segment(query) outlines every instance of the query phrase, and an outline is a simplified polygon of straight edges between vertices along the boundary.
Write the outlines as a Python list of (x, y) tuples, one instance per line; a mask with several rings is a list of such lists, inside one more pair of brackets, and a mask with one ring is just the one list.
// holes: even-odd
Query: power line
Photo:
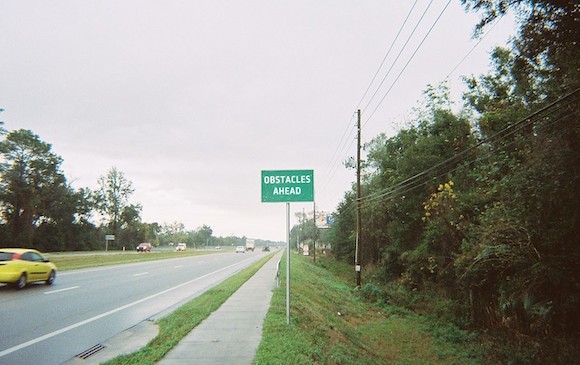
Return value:
[[(421, 180), (411, 181), (408, 185), (397, 188), (380, 195), (366, 199), (367, 197), (363, 198), (365, 204), (378, 200), (386, 200), (398, 196), (403, 195), (420, 187), (426, 184), (428, 181), (437, 179), (449, 174), (460, 169), (464, 168), (489, 157), (498, 151), (503, 150), (519, 142), (515, 140), (506, 145), (498, 146), (491, 149), (476, 158), (476, 159), (468, 161), (464, 164), (456, 166), (448, 170), (443, 171), (437, 175), (429, 176), (425, 176), (425, 178)], [(574, 111), (542, 127), (542, 129), (557, 123), (572, 116), (579, 114), (580, 111)], [(530, 125), (526, 124), (517, 129), (520, 130)], [(517, 131), (513, 131), (508, 134), (511, 135)]]
[[(513, 124), (506, 127), (505, 128), (489, 137), (482, 140), (475, 145), (425, 170), (420, 172), (413, 176), (397, 184), (398, 186), (403, 187), (407, 184), (415, 182), (413, 181), (428, 175), (427, 173), (445, 165), (454, 162), (454, 160), (459, 159), (483, 145), (490, 142), (495, 139), (500, 140), (505, 138), (537, 121), (535, 118), (540, 118), (542, 113), (554, 107), (557, 103), (562, 102), (573, 96), (578, 90), (546, 106), (527, 117)], [(378, 198), (382, 197), (396, 190), (391, 190), (384, 193), (379, 193)], [(362, 198), (365, 199), (372, 199), (375, 194)], [(558, 109), (558, 110), (569, 105), (570, 104), (565, 104)], [(570, 102), (571, 104), (574, 100)]]
[(500, 21), (503, 17), (506, 14), (502, 14), (500, 17), (496, 18), (495, 22), (493, 24), (478, 41), (459, 62), (447, 75), (444, 79), (448, 79), (455, 71), (471, 54), (491, 32)]
[[(398, 32), (390, 46), (387, 52), (368, 86), (360, 100), (355, 109), (358, 109), (363, 101), (375, 80), (385, 62), (388, 57), (398, 38), (404, 28), (414, 9), (417, 3), (417, 0), (415, 0), (405, 19), (400, 27)], [(380, 89), (380, 84), (379, 87)]]
[[(330, 182), (338, 169), (340, 160), (344, 153), (352, 147), (354, 143), (354, 138), (350, 138), (354, 132), (353, 116), (350, 121), (345, 130), (334, 153), (326, 173), (323, 179), (322, 191), (324, 191)], [(449, 0), (441, 11), (438, 16), (413, 53), (381, 99), (365, 122), (363, 126), (367, 125), (391, 91), (436, 25), (448, 7), (451, 1)], [(390, 74), (412, 37), (428, 11), (433, 1), (431, 0), (423, 12), (420, 18), (390, 67), (366, 105), (364, 109), (367, 109), (376, 96), (386, 79)], [(358, 105), (359, 107), (371, 88), (390, 53), (408, 21), (417, 3), (416, 0), (411, 7), (398, 32), (372, 79), (360, 100)], [(446, 78), (450, 76), (469, 56), (481, 43), (484, 38), (490, 33), (499, 22), (499, 18), (493, 25), (474, 46), (448, 74)], [(348, 132), (348, 138), (344, 139)]]
[[(423, 185), (429, 180), (435, 177), (441, 177), (466, 165), (461, 165), (444, 171), (444, 172), (433, 177), (427, 173), (453, 162), (459, 158), (463, 158), (468, 154), (483, 145), (495, 140), (500, 141), (529, 126), (536, 122), (540, 119), (546, 117), (546, 113), (552, 114), (577, 102), (577, 99), (572, 99), (580, 92), (580, 88), (549, 104), (528, 116), (506, 127), (500, 131), (480, 141), (473, 146), (455, 155), (392, 186), (375, 193), (362, 197), (362, 200), (367, 203), (378, 200), (389, 199), (413, 190)], [(477, 159), (468, 162), (468, 165), (473, 163), (505, 147), (506, 146), (502, 146), (488, 152), (487, 155), (481, 156)], [(574, 112), (549, 123), (551, 125), (579, 113), (576, 109)], [(344, 211), (355, 209), (352, 205)], [(558, 106), (559, 102), (564, 104)]]
[[(354, 143), (354, 138), (350, 139), (355, 129), (353, 121), (354, 117), (354, 112), (339, 142), (323, 178), (323, 182), (321, 190), (324, 191), (334, 175), (338, 168), (341, 156), (345, 156), (342, 152), (350, 149)], [(358, 109), (360, 105), (366, 96), (394, 46), (412, 13), (417, 3), (417, 0), (415, 0), (405, 19), (400, 27), (398, 32), (377, 70), (355, 109)], [(431, 0), (426, 10), (427, 10), (433, 1)], [(349, 132), (346, 141), (345, 138), (348, 132)]]
[(340, 159), (344, 152), (345, 154), (345, 149), (352, 144), (354, 140), (351, 141), (351, 144), (347, 144), (355, 128), (354, 124), (352, 122), (354, 118), (354, 113), (349, 123), (344, 131), (335, 151), (332, 158), (327, 167), (326, 172), (323, 176), (320, 190), (320, 194), (324, 192), (328, 185), (332, 180), (332, 178), (336, 172), (340, 164)]
[(413, 36), (418, 27), (427, 13), (429, 9), (433, 2), (433, 0), (431, 0), (428, 5), (423, 12), (420, 18), (413, 29), (394, 60), (391, 65), (387, 72), (383, 78), (373, 94), (363, 109), (366, 110), (374, 99), (386, 79), (390, 74), (392, 70)]
[(436, 19), (413, 53), (397, 76), (395, 80), (394, 80), (389, 88), (365, 122), (363, 126), (366, 126), (370, 120), (374, 115), (380, 106), (393, 88), (416, 54), (421, 47), (436, 25), (449, 5), (452, 0), (448, 0), (445, 6)]
[[(388, 95), (403, 72), (425, 40), (439, 20), (443, 13), (444, 13), (450, 2), (450, 0), (441, 12), (438, 17), (420, 43), (411, 57), (407, 62), (387, 92), (376, 107), (368, 118), (364, 125), (366, 125), (370, 119), (374, 114), (387, 95)], [(474, 46), (462, 59), (448, 74), (446, 77), (447, 78), (454, 72), (481, 43), (484, 38), (488, 35), (499, 22), (500, 18), (493, 25)], [(418, 186), (415, 186), (408, 190), (414, 189)], [(370, 197), (366, 197), (363, 199), (367, 199)], [(405, 183), (405, 181), (401, 183), (399, 184)], [(421, 185), (425, 183), (423, 182), (419, 186)]]

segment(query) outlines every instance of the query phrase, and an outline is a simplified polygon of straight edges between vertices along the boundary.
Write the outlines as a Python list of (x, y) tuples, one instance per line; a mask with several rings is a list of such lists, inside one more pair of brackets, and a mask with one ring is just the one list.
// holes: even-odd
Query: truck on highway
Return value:
[(255, 240), (253, 239), (246, 239), (246, 246), (245, 244), (246, 251), (252, 251), (252, 253), (255, 249)]

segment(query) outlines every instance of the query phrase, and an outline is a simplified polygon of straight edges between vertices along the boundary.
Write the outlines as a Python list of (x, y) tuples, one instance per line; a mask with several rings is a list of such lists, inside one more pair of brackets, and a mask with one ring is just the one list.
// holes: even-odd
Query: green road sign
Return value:
[(313, 170), (276, 170), (274, 171), (262, 171), (261, 177), (262, 191), (262, 202), (314, 202), (314, 181)]

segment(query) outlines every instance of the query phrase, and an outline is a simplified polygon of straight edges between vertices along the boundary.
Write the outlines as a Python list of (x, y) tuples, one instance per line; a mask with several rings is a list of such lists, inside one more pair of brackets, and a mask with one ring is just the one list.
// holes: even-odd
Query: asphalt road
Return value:
[(201, 293), (264, 256), (262, 252), (239, 254), (228, 252), (223, 253), (155, 261), (64, 272), (58, 274), (54, 285), (33, 284), (20, 291), (4, 286), (0, 288), (0, 363), (13, 365), (24, 364), (60, 364), (70, 359), (105, 340), (147, 319), (158, 317)]

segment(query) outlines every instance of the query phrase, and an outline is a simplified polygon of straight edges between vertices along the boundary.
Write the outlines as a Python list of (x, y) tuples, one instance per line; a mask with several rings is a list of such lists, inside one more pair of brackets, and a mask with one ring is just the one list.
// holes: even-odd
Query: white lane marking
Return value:
[(132, 275), (135, 277), (146, 275), (147, 275), (150, 273), (148, 272), (144, 272), (136, 274)]
[(111, 265), (109, 266), (96, 268), (84, 269), (80, 269), (67, 271), (61, 272), (58, 273), (59, 276), (76, 274), (83, 273), (89, 273), (114, 269), (118, 267), (118, 265)]
[(66, 288), (50, 291), (44, 292), (44, 294), (52, 294), (66, 291), (80, 288), (80, 286), (75, 286), (73, 287)]
[(69, 331), (108, 316), (142, 303), (146, 301), (165, 294), (169, 292), (190, 284), (196, 281), (201, 280), (207, 277), (230, 268), (244, 263), (249, 260), (241, 261), (197, 278), (168, 289), (117, 308), (85, 320), (76, 323), (52, 332), (28, 341), (0, 352), (0, 358), (9, 354), (51, 338)]
[(174, 266), (174, 268), (180, 268), (184, 266), (185, 265), (176, 265), (178, 266)]

